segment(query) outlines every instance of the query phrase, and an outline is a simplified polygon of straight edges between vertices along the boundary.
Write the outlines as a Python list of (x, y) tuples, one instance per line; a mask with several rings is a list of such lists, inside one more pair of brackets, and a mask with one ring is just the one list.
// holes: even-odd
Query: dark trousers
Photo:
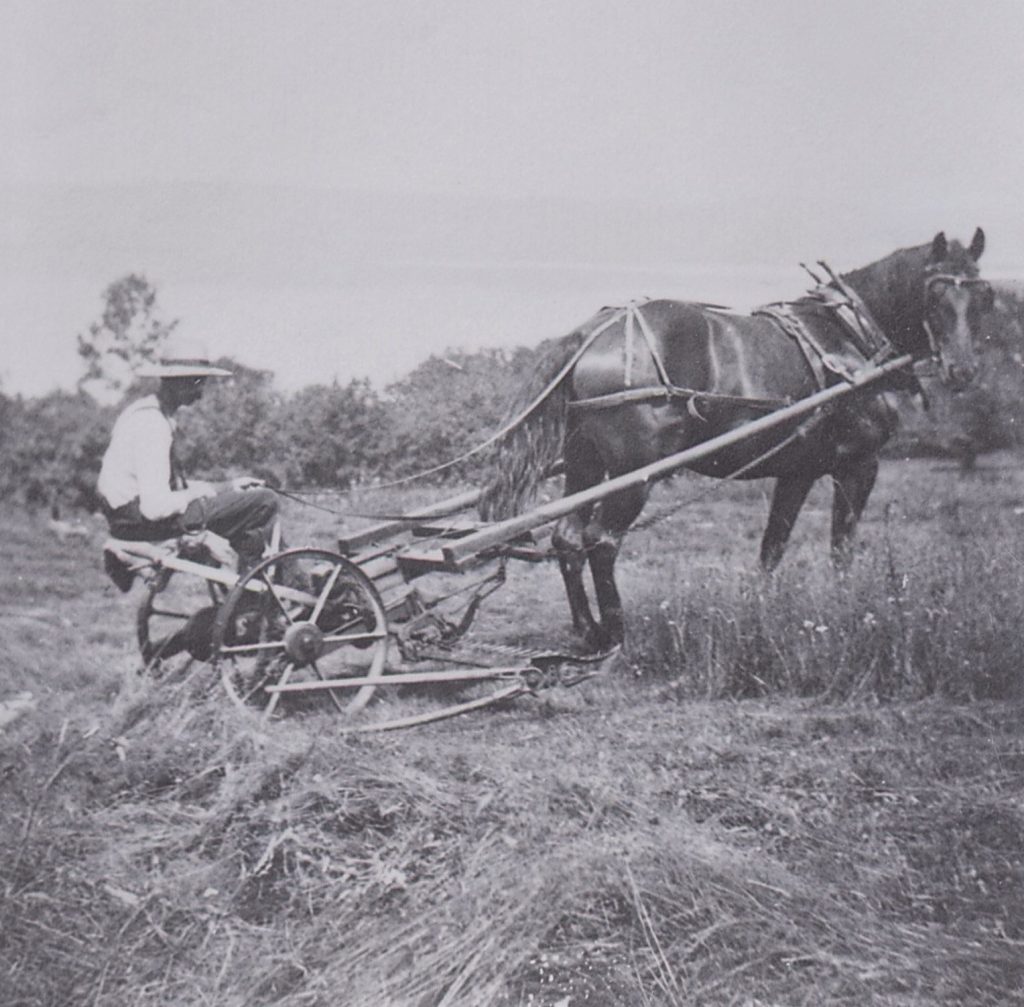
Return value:
[(148, 520), (142, 514), (137, 499), (117, 509), (103, 507), (112, 536), (131, 541), (158, 541), (178, 537), (187, 533), (209, 530), (227, 539), (247, 567), (259, 560), (269, 540), (279, 508), (278, 496), (271, 490), (264, 487), (245, 490), (225, 490), (215, 496), (191, 501), (184, 513), (155, 521)]

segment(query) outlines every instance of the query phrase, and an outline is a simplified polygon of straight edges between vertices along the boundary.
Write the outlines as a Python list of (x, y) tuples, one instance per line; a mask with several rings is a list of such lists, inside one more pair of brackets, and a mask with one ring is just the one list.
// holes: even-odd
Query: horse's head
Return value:
[(965, 248), (958, 241), (948, 242), (943, 232), (938, 233), (932, 243), (925, 262), (922, 316), (922, 326), (927, 336), (929, 351), (937, 361), (942, 382), (953, 391), (961, 391), (973, 381), (979, 369), (977, 349), (978, 333), (981, 317), (994, 308), (994, 296), (990, 284), (978, 276), (977, 261), (984, 250), (985, 240), (984, 232), (978, 227), (969, 247)]

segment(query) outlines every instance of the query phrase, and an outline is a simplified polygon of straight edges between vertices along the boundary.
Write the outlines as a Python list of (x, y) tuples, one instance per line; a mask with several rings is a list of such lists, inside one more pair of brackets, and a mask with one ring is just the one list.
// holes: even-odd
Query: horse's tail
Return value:
[(578, 330), (567, 336), (545, 341), (538, 349), (539, 357), (529, 378), (510, 405), (506, 415), (512, 418), (529, 410), (495, 446), (490, 457), (491, 474), (483, 492), (479, 506), (481, 516), (486, 520), (502, 519), (521, 512), (533, 497), (541, 481), (561, 459), (565, 437), (570, 389), (571, 368), (566, 368), (587, 337), (587, 332)]

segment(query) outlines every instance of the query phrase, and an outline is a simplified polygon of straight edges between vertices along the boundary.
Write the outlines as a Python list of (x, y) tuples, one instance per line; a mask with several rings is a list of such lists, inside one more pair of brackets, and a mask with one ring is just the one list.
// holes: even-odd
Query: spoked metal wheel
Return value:
[[(229, 694), (240, 702), (264, 702), (267, 716), (274, 712), (282, 695), (309, 692), (319, 697), (325, 690), (339, 712), (354, 713), (366, 705), (386, 667), (388, 632), (385, 609), (372, 582), (357, 566), (336, 553), (316, 548), (296, 548), (271, 557), (240, 578), (219, 609), (214, 631), (214, 656)], [(356, 680), (351, 687), (322, 688), (319, 683), (343, 679)]]
[(213, 633), (216, 611), (227, 595), (227, 587), (198, 577), (164, 568), (155, 572), (150, 579), (136, 615), (137, 638), (146, 673), (168, 672), (172, 663), (188, 660), (209, 660), (213, 650)]

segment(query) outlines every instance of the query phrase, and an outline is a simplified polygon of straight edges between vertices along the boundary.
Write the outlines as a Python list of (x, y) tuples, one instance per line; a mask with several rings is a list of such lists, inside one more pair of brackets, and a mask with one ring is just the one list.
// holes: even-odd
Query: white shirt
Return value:
[(110, 444), (104, 456), (97, 486), (99, 492), (111, 507), (116, 509), (138, 498), (141, 512), (146, 519), (154, 521), (184, 512), (189, 502), (198, 495), (196, 490), (172, 490), (171, 450), (176, 427), (174, 421), (163, 413), (155, 395), (149, 395), (129, 405), (118, 418), (114, 426)]

